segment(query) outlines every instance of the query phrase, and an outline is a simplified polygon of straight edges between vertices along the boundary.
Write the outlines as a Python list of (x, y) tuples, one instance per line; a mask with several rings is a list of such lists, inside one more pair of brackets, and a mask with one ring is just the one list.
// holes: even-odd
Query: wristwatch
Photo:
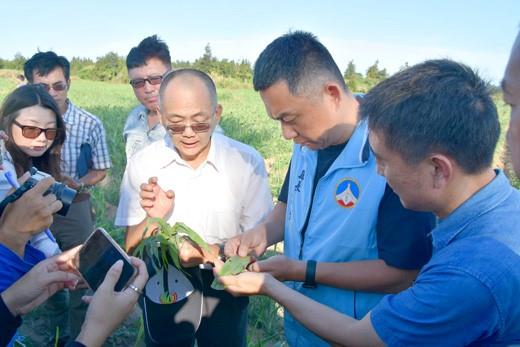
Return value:
[(77, 192), (82, 192), (86, 190), (86, 186), (84, 182), (80, 182), (79, 185), (78, 189), (77, 187)]
[(308, 288), (316, 288), (317, 286), (315, 279), (316, 269), (317, 262), (314, 260), (308, 260), (306, 264), (305, 279), (304, 284), (303, 282), (303, 287)]

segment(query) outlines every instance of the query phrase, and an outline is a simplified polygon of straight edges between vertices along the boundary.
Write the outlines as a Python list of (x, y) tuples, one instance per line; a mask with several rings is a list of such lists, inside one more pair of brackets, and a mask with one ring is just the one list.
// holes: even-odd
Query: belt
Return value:
[(73, 203), (78, 202), (84, 201), (89, 199), (90, 197), (90, 193), (88, 192), (80, 192), (76, 194), (73, 200)]

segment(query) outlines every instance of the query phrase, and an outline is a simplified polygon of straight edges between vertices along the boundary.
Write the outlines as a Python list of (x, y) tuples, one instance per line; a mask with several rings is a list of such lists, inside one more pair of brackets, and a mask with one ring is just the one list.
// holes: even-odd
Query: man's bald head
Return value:
[(161, 110), (163, 108), (165, 95), (165, 91), (171, 83), (175, 83), (175, 88), (200, 88), (201, 86), (206, 90), (208, 98), (211, 104), (212, 111), (214, 112), (217, 107), (217, 98), (216, 87), (213, 81), (209, 75), (199, 70), (187, 68), (182, 68), (184, 69), (173, 70), (167, 73), (163, 78), (159, 93)]

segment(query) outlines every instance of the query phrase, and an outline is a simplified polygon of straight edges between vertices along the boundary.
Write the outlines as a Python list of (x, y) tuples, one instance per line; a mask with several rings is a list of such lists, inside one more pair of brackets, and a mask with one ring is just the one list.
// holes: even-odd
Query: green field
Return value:
[[(119, 84), (78, 80), (73, 80), (69, 96), (75, 104), (97, 115), (104, 123), (113, 166), (103, 184), (95, 188), (93, 193), (98, 225), (107, 229), (120, 243), (123, 239), (123, 229), (114, 228), (112, 223), (118, 200), (119, 187), (125, 166), (125, 154), (122, 136), (122, 131), (126, 116), (136, 102), (130, 86)], [(252, 89), (220, 89), (218, 95), (224, 109), (221, 125), (227, 135), (252, 146), (259, 150), (266, 160), (269, 172), (270, 186), (274, 196), (278, 195), (290, 157), (292, 144), (282, 138), (278, 123), (271, 120), (266, 116), (264, 107), (259, 96)], [(284, 345), (279, 307), (270, 300), (262, 297), (252, 298), (249, 319), (249, 346), (261, 346)], [(502, 132), (496, 156), (496, 162), (500, 167), (503, 157), (504, 135), (509, 117), (509, 110), (501, 100), (497, 99)], [(114, 339), (114, 345), (123, 345), (135, 339), (137, 332), (135, 323), (129, 323), (118, 331)], [(14, 79), (0, 76), (0, 101), (15, 87)]]

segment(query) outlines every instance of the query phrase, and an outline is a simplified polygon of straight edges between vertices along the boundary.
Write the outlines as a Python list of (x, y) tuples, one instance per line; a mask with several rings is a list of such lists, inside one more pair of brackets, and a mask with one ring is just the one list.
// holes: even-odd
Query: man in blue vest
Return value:
[[(384, 293), (397, 292), (410, 286), (420, 269), (431, 256), (431, 245), (427, 235), (435, 223), (433, 214), (413, 212), (404, 208), (383, 177), (377, 174), (376, 161), (369, 146), (367, 122), (358, 117), (358, 102), (348, 89), (338, 68), (327, 49), (311, 33), (295, 32), (280, 37), (267, 46), (255, 63), (254, 88), (259, 91), (269, 116), (280, 122), (283, 136), (295, 143), (290, 166), (275, 208), (262, 224), (228, 241), (224, 249), (228, 255), (262, 254), (269, 245), (284, 240), (284, 254), (255, 264), (253, 270), (269, 272), (290, 287), (307, 296), (354, 318), (361, 318), (380, 301)], [(289, 312), (285, 313), (285, 332), (287, 340), (291, 346), (320, 346), (328, 344), (299, 323)]]

